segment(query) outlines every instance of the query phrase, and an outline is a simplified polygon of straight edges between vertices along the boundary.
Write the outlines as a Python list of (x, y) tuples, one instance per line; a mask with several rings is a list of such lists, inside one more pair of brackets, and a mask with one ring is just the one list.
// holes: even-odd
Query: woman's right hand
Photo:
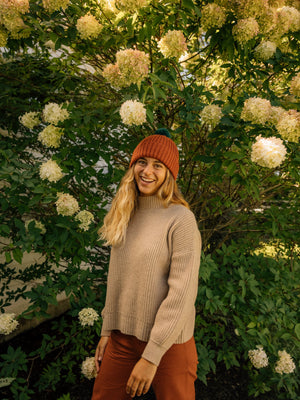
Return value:
[(96, 349), (95, 358), (95, 362), (97, 373), (99, 372), (100, 368), (100, 364), (103, 358), (104, 353), (108, 342), (109, 337), (107, 336), (102, 336), (100, 339)]

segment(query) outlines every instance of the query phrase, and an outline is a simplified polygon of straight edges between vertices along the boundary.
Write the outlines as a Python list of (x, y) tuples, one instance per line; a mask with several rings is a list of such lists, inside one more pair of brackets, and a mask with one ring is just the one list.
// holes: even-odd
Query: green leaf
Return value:
[(300, 323), (299, 323), (297, 324), (296, 324), (295, 328), (295, 332), (298, 339), (300, 340)]

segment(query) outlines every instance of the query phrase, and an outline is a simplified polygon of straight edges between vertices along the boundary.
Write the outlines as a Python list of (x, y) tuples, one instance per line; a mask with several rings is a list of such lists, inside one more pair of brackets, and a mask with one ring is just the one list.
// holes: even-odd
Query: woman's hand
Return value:
[(132, 371), (126, 386), (126, 393), (132, 397), (136, 396), (140, 396), (147, 393), (150, 388), (152, 382), (158, 367), (154, 364), (142, 358), (136, 363), (136, 364)]
[(100, 339), (96, 349), (95, 356), (95, 362), (97, 373), (99, 372), (100, 368), (100, 364), (103, 358), (104, 353), (108, 342), (109, 337), (107, 336), (102, 336)]

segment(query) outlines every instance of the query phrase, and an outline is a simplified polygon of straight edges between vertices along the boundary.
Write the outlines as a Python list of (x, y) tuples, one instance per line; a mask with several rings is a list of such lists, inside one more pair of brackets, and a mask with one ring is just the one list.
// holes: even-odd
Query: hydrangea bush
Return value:
[[(56, 381), (49, 378), (57, 371), (72, 380), (74, 371), (81, 365), (88, 380), (94, 375), (89, 363), (81, 364), (92, 357), (101, 325), (100, 311), (104, 303), (108, 253), (97, 233), (136, 144), (159, 127), (167, 127), (179, 148), (181, 166), (178, 182), (196, 217), (202, 234), (204, 254), (197, 306), (197, 326), (195, 331), (200, 361), (198, 376), (202, 381), (222, 363), (228, 368), (240, 366), (247, 370), (251, 397), (270, 392), (270, 398), (297, 399), (300, 328), (295, 316), (299, 287), (295, 286), (299, 257), (294, 245), (299, 241), (298, 217), (299, 201), (296, 193), (299, 183), (299, 35), (300, 19), (299, 2), (291, 0), (216, 1), (108, 0), (3, 0), (0, 5), (0, 81), (1, 95), (0, 189), (1, 283), (2, 335), (14, 334), (25, 318), (48, 317), (48, 306), (57, 304), (57, 295), (63, 293), (69, 298), (72, 326), (55, 326), (61, 336), (55, 340), (57, 349), (67, 341), (76, 349), (43, 372), (34, 390), (54, 390)], [(3, 359), (0, 376), (16, 378), (8, 389), (29, 399), (32, 393), (24, 392), (24, 370), (30, 374), (29, 356), (10, 348)], [(284, 258), (273, 259), (250, 252), (268, 241), (282, 244), (286, 250)], [(9, 319), (5, 308), (20, 297), (29, 300), (29, 307), (22, 315)], [(12, 266), (12, 262), (22, 263), (23, 253), (33, 251), (41, 255), (39, 263), (30, 266), (23, 272)], [(52, 333), (33, 357), (51, 352)], [(11, 291), (9, 285), (16, 278), (22, 283), (21, 288)], [(28, 283), (35, 279), (41, 281), (29, 291)]]

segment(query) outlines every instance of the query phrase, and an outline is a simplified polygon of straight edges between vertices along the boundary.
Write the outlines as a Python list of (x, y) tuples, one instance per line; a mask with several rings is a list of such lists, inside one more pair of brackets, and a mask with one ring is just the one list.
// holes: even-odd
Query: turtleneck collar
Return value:
[(138, 209), (143, 209), (160, 208), (164, 208), (163, 201), (156, 196), (139, 196), (138, 199)]

